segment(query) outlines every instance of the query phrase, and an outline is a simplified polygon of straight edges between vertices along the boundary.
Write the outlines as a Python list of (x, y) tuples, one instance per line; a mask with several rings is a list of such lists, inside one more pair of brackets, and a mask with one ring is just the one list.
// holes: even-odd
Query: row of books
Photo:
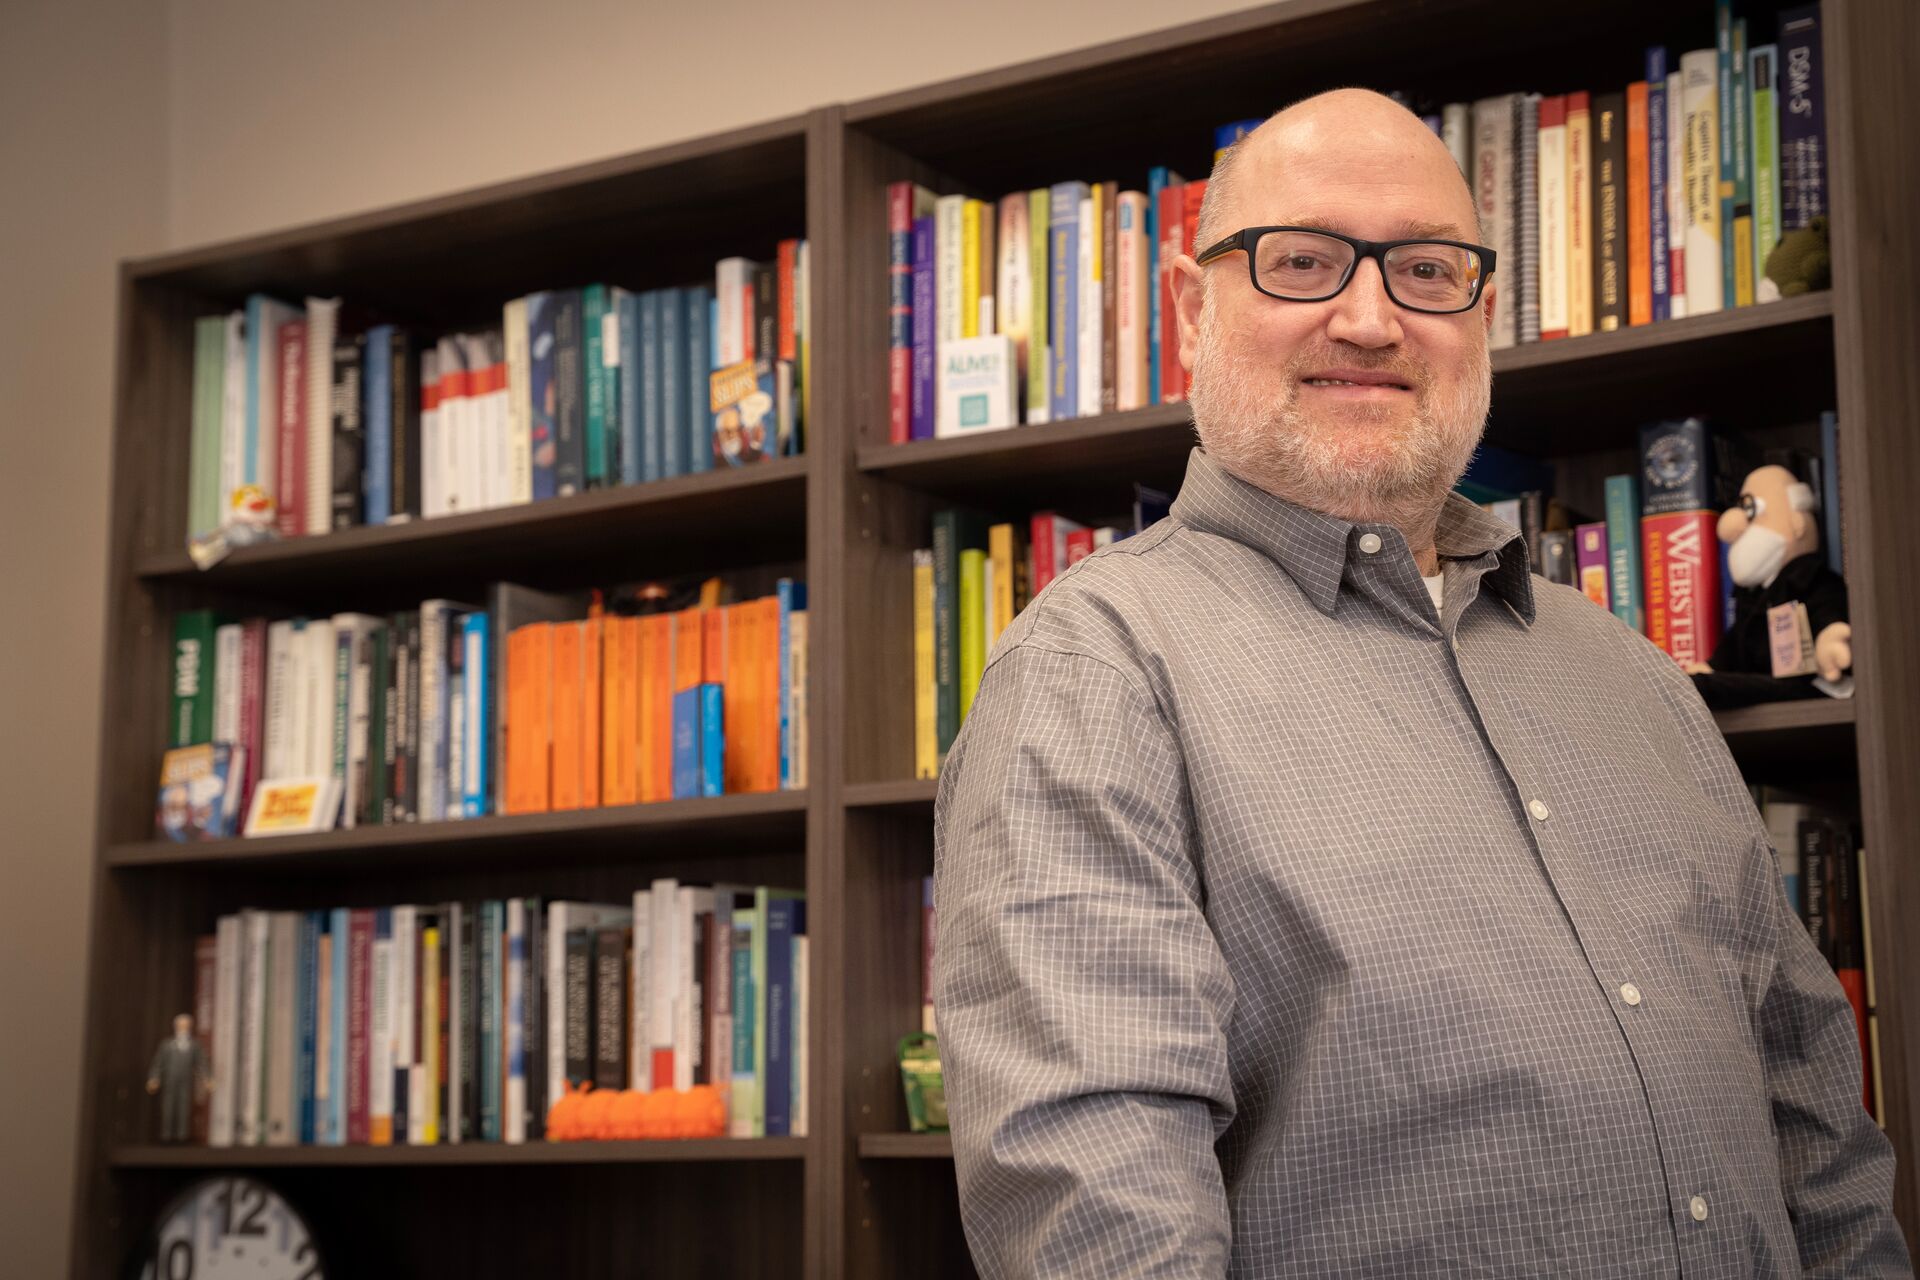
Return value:
[(694, 886), (663, 877), (634, 893), (629, 906), (530, 898), (306, 911), (244, 910), (224, 917), (195, 945), (195, 1031), (208, 1055), (214, 1087), (195, 1116), (196, 1136), (213, 1146), (418, 1145), (539, 1140), (567, 1084), (647, 1091), (713, 1084), (728, 1107), (727, 1133), (738, 1138), (805, 1134), (808, 959), (804, 895), (786, 889), (730, 884)]
[(931, 547), (912, 552), (915, 673), (915, 778), (934, 778), (971, 705), (990, 649), (1018, 613), (1059, 574), (1100, 547), (1145, 529), (1165, 515), (1171, 501), (1166, 493), (1136, 483), (1130, 527), (1089, 526), (1049, 510), (1034, 513), (1024, 524), (1008, 522), (989, 524), (975, 512), (955, 508), (933, 514)]
[[(1737, 439), (1701, 418), (1644, 424), (1639, 433), (1641, 469), (1605, 478), (1605, 518), (1592, 521), (1536, 490), (1482, 504), (1524, 532), (1535, 570), (1551, 581), (1574, 586), (1681, 662), (1707, 662), (1733, 617), (1735, 588), (1716, 529), (1723, 511), (1737, 503), (1740, 483), (1749, 470)], [(1767, 460), (1781, 462), (1807, 482), (1820, 503), (1822, 553), (1836, 573), (1843, 571), (1835, 413), (1821, 417), (1822, 448), (1818, 456), (1790, 450), (1769, 450)]]
[(1758, 784), (1751, 789), (1768, 830), (1786, 893), (1825, 958), (1833, 967), (1853, 1010), (1861, 1051), (1863, 1104), (1885, 1126), (1885, 1112), (1882, 1091), (1876, 990), (1871, 949), (1870, 914), (1866, 857), (1854, 822), (1786, 789)]
[(806, 240), (788, 239), (769, 263), (732, 256), (716, 264), (714, 284), (634, 292), (604, 283), (532, 293), (505, 303), (499, 328), (427, 338), (400, 325), (376, 322), (338, 298), (308, 298), (301, 308), (255, 293), (239, 311), (203, 317), (196, 324), (188, 512), (190, 540), (238, 525), (287, 537), (476, 511), (747, 463), (801, 451), (807, 398), (809, 253)]
[(247, 814), (246, 834), (470, 818), (802, 787), (806, 783), (807, 617), (805, 584), (780, 577), (769, 594), (739, 599), (721, 578), (677, 590), (658, 583), (616, 592), (610, 608), (603, 593), (548, 593), (506, 582), (493, 585), (485, 608), (437, 598), (384, 617), (352, 612), (317, 618), (229, 620), (210, 609), (185, 611), (175, 616), (169, 757), (161, 769), (160, 833), (181, 840), (232, 835), (234, 814)]
[(1786, 232), (1807, 227), (1828, 212), (1818, 5), (1780, 12), (1775, 42), (1750, 47), (1747, 20), (1733, 17), (1731, 0), (1718, 0), (1716, 46), (1686, 51), (1671, 70), (1663, 45), (1646, 50), (1644, 79), (1601, 92), (1509, 93), (1447, 106), (1427, 120), (1447, 143), (1473, 188), (1504, 298), (1496, 305), (1490, 342), (1495, 348), (1622, 328), (1779, 299), (1779, 290), (1764, 274), (1768, 258)]

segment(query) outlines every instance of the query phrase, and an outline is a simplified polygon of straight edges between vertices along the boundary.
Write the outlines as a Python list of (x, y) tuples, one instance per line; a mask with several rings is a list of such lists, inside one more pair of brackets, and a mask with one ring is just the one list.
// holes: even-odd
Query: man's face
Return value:
[[(1326, 302), (1302, 303), (1271, 298), (1253, 288), (1242, 252), (1185, 272), (1180, 304), (1183, 360), (1193, 372), (1191, 399), (1203, 445), (1233, 473), (1292, 501), (1349, 518), (1391, 520), (1397, 513), (1436, 509), (1469, 460), (1484, 426), (1491, 395), (1487, 332), (1494, 300), (1491, 283), (1474, 309), (1449, 316), (1408, 311), (1388, 298), (1377, 262), (1362, 259), (1344, 291)], [(1406, 135), (1421, 126), (1409, 117), (1399, 129), (1356, 123), (1336, 130), (1313, 124), (1259, 140), (1241, 159), (1236, 195), (1221, 231), (1252, 225), (1305, 225), (1377, 240), (1422, 236), (1476, 242), (1471, 197), (1443, 146)], [(1392, 385), (1338, 386), (1322, 380), (1367, 376), (1388, 378)]]

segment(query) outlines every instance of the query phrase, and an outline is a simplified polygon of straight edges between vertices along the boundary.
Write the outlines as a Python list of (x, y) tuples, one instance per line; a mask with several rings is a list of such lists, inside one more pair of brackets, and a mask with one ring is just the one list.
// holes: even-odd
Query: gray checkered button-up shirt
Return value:
[(1857, 1035), (1844, 994), (1785, 897), (1766, 833), (1713, 721), (1674, 662), (1575, 591), (1533, 578), (1513, 528), (1451, 497), (1435, 538), (1446, 581), (1439, 615), (1399, 531), (1305, 512), (1239, 480), (1196, 449), (1171, 517), (1082, 561), (1043, 592), (1002, 637), (940, 778), (936, 824), (936, 1002), (965, 1226), (976, 1262), (986, 1276), (1680, 1276), (1911, 1275), (1891, 1212), (1892, 1150), (1862, 1107)]

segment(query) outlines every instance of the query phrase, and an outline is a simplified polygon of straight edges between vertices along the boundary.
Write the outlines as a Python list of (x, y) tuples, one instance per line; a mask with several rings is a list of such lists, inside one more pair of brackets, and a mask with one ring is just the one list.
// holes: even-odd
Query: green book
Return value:
[(959, 610), (960, 554), (965, 548), (986, 548), (985, 521), (969, 512), (951, 509), (934, 513), (933, 521), (935, 674), (936, 680), (936, 741), (938, 757), (943, 759), (961, 725), (961, 644)]
[(1608, 477), (1604, 484), (1604, 500), (1608, 545), (1608, 581), (1612, 613), (1637, 633), (1645, 634), (1644, 603), (1640, 543), (1640, 506), (1635, 475), (1625, 474)]
[(975, 548), (961, 549), (959, 560), (959, 592), (958, 601), (960, 722), (964, 723), (980, 683), (986, 654), (985, 637), (985, 551)]
[(172, 703), (170, 721), (170, 747), (182, 747), (210, 743), (213, 739), (213, 720), (215, 661), (215, 633), (220, 621), (212, 610), (202, 609), (177, 613), (174, 622)]
[(1756, 301), (1778, 298), (1777, 290), (1767, 285), (1764, 273), (1766, 259), (1780, 239), (1780, 191), (1779, 140), (1776, 91), (1777, 46), (1770, 44), (1752, 49), (1748, 56), (1748, 90), (1751, 106), (1753, 245)]
[(585, 402), (585, 488), (600, 488), (616, 481), (618, 475), (609, 466), (609, 434), (607, 429), (609, 397), (609, 383), (602, 329), (608, 310), (608, 293), (605, 284), (590, 284), (582, 290)]
[(1048, 344), (1049, 295), (1048, 232), (1050, 221), (1050, 189), (1043, 187), (1029, 191), (1029, 282), (1030, 318), (1028, 327), (1027, 384), (1027, 423), (1036, 424), (1047, 422), (1050, 403)]
[(216, 531), (220, 524), (219, 477), (221, 456), (225, 374), (226, 317), (208, 315), (195, 321), (195, 348), (189, 472), (188, 536), (198, 536)]

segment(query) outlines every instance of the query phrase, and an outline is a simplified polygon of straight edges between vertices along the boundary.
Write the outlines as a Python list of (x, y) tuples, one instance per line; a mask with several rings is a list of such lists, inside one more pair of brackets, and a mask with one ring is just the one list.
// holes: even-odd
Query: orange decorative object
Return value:
[(646, 1091), (624, 1090), (595, 1090), (590, 1082), (577, 1086), (568, 1081), (562, 1097), (550, 1108), (546, 1128), (548, 1141), (611, 1140), (718, 1137), (727, 1133), (727, 1105), (720, 1091), (712, 1085), (700, 1085), (684, 1091), (667, 1088)]

